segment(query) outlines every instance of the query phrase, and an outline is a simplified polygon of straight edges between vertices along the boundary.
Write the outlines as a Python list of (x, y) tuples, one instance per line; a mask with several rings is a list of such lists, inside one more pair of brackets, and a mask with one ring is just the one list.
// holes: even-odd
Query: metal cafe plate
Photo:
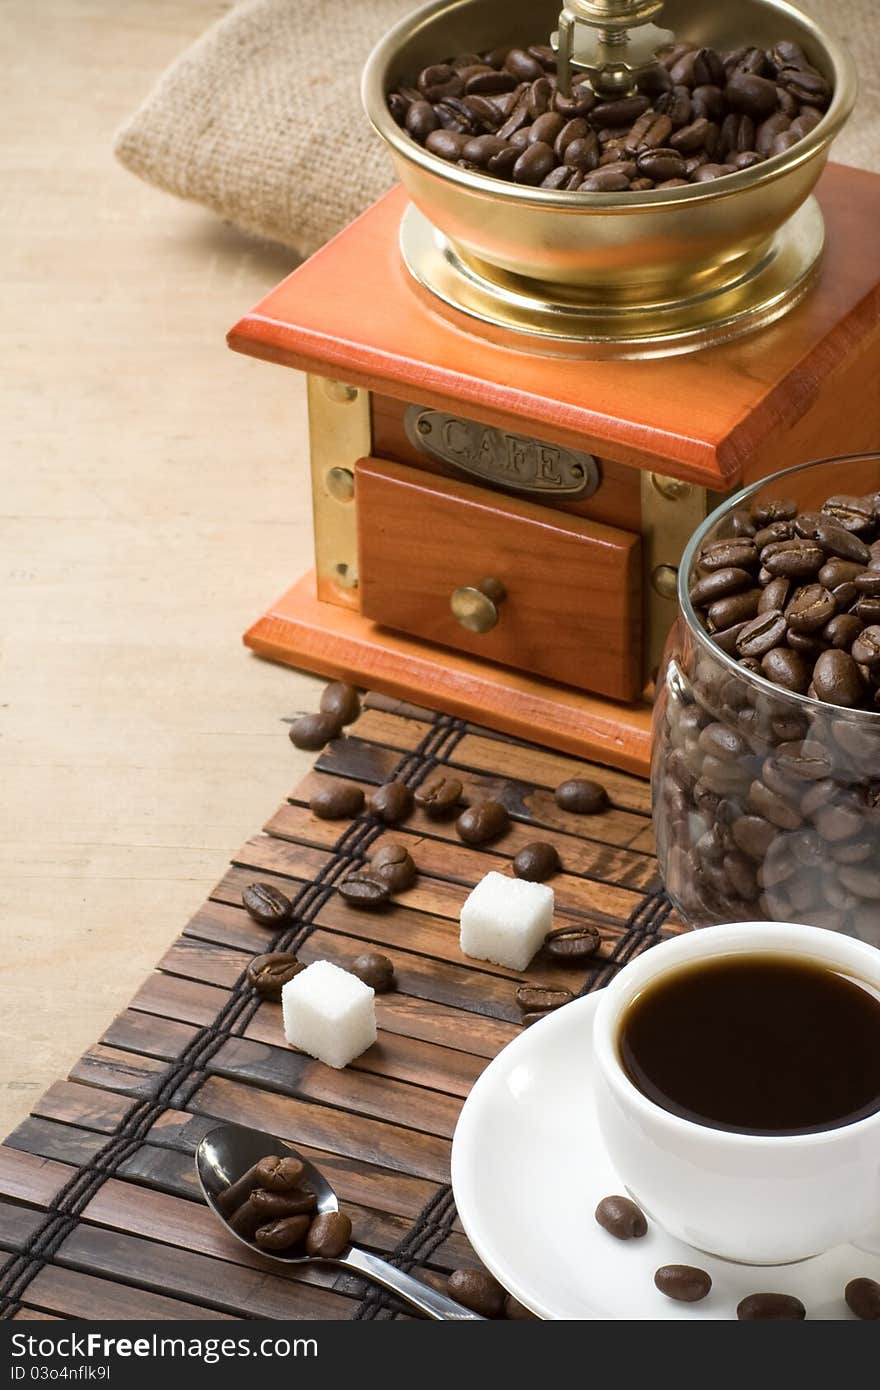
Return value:
[(597, 490), (600, 480), (599, 466), (593, 456), (475, 422), (466, 418), (413, 405), (405, 412), (405, 427), (408, 438), (415, 447), (440, 461), (498, 486), (512, 491), (571, 499), (588, 498)]

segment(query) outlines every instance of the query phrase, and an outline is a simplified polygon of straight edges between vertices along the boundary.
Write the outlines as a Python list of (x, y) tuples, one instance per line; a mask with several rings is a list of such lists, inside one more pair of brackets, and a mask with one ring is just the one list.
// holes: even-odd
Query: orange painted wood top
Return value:
[(395, 188), (269, 294), (231, 330), (228, 340), (232, 349), (299, 369), (338, 377), (353, 384), (435, 408), (473, 409), (486, 422), (508, 427), (515, 422), (560, 443), (588, 449), (638, 467), (658, 468), (710, 487), (727, 489), (740, 479), (745, 463), (766, 452), (766, 472), (773, 471), (773, 441), (810, 409), (822, 388), (845, 363), (880, 340), (880, 267), (875, 245), (880, 216), (880, 176), (829, 164), (817, 190), (827, 226), (827, 246), (819, 283), (804, 302), (778, 323), (733, 343), (682, 356), (640, 361), (595, 361), (553, 357), (490, 343), (428, 308), (401, 263), (397, 233), (407, 195)]

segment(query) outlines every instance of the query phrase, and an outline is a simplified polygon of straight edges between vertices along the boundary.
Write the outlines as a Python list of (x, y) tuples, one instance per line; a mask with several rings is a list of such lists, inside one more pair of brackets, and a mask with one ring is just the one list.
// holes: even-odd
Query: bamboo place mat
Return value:
[[(305, 779), (258, 833), (239, 850), (223, 877), (129, 1004), (64, 1080), (54, 1084), (0, 1149), (0, 1249), (10, 1253), (0, 1269), (0, 1310), (6, 1319), (367, 1319), (400, 1316), (394, 1300), (327, 1266), (278, 1270), (228, 1237), (200, 1199), (192, 1157), (199, 1140), (218, 1121), (242, 1122), (288, 1138), (324, 1170), (353, 1218), (356, 1240), (442, 1288), (449, 1270), (478, 1264), (457, 1217), (449, 1184), (450, 1142), (462, 1102), (485, 1064), (520, 1031), (515, 989), (523, 978), (584, 992), (602, 986), (617, 967), (678, 925), (658, 884), (647, 783), (373, 694), (356, 724), (324, 750)], [(376, 998), (380, 1041), (348, 1068), (337, 1072), (285, 1046), (278, 1005), (261, 1001), (243, 975), (251, 955), (280, 947), (345, 965), (369, 943), (393, 959), (398, 989)], [(556, 843), (565, 870), (554, 877), (557, 925), (587, 920), (602, 928), (602, 952), (589, 971), (539, 959), (524, 975), (461, 955), (457, 915), (468, 890), (491, 868), (503, 868), (520, 847), (538, 837)], [(419, 811), (391, 832), (365, 813), (350, 823), (312, 817), (307, 804), (316, 787), (339, 775), (369, 788), (397, 776), (415, 786), (440, 765), (454, 769), (471, 801), (489, 794), (504, 800), (514, 820), (504, 838), (487, 850), (461, 844), (452, 823), (430, 821)], [(418, 882), (383, 913), (358, 912), (342, 902), (334, 887), (388, 837), (408, 844), (419, 870)], [(291, 923), (280, 935), (254, 924), (241, 906), (242, 889), (256, 879), (278, 885), (295, 903)], [(604, 782), (612, 802), (606, 814), (580, 818), (557, 808), (552, 790), (561, 780), (586, 773)]]

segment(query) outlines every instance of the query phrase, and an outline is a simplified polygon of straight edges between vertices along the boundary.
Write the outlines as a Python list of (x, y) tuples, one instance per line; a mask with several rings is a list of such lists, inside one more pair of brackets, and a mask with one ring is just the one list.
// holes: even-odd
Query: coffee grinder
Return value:
[[(675, 612), (678, 559), (690, 534), (722, 496), (794, 462), (877, 447), (880, 438), (879, 177), (827, 162), (830, 143), (852, 109), (857, 81), (848, 51), (785, 0), (569, 0), (560, 17), (558, 0), (436, 0), (399, 23), (374, 50), (364, 76), (368, 116), (388, 146), (401, 183), (268, 295), (228, 335), (233, 349), (307, 372), (316, 569), (295, 583), (244, 636), (259, 655), (360, 684), (575, 754), (645, 774), (649, 765), (651, 680)], [(721, 49), (793, 39), (835, 89), (824, 119), (792, 149), (716, 182), (643, 192), (579, 194), (526, 187), (442, 161), (413, 141), (388, 112), (387, 94), (447, 55), (541, 42), (554, 34), (560, 74), (587, 71), (600, 92), (627, 92), (671, 31), (676, 38)]]

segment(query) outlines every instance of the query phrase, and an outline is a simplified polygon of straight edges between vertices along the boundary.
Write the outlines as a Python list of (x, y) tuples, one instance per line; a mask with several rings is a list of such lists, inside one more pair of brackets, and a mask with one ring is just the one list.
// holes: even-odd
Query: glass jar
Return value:
[[(755, 657), (743, 659), (729, 633), (719, 635), (727, 651), (706, 631), (690, 599), (704, 546), (748, 534), (753, 509), (774, 499), (793, 498), (801, 511), (819, 508), (830, 495), (862, 496), (880, 495), (880, 453), (826, 459), (786, 470), (743, 490), (719, 507), (694, 534), (685, 552), (679, 574), (679, 617), (669, 637), (657, 685), (652, 768), (653, 815), (660, 867), (669, 895), (685, 921), (695, 927), (740, 920), (794, 921), (839, 930), (880, 946), (880, 667), (861, 668), (866, 700), (878, 686), (876, 710), (844, 707), (786, 689), (765, 678)], [(855, 602), (851, 585), (841, 584), (833, 595), (841, 613)], [(801, 635), (804, 660), (816, 657)]]

